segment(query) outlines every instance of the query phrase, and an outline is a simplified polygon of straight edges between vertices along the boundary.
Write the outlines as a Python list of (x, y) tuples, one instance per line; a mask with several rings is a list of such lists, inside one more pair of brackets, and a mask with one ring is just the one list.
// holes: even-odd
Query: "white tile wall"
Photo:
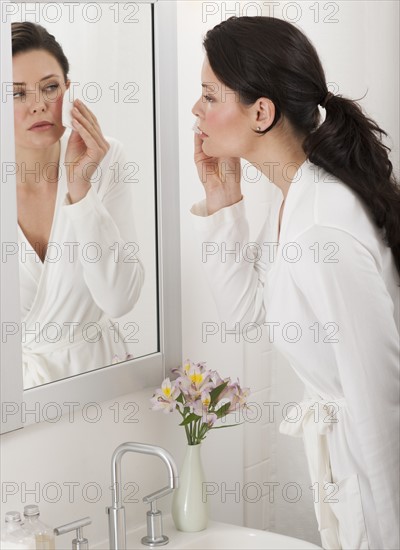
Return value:
[[(320, 540), (314, 515), (312, 493), (309, 489), (308, 468), (301, 438), (293, 438), (279, 434), (279, 425), (282, 418), (282, 409), (285, 403), (291, 401), (301, 401), (303, 394), (303, 385), (294, 373), (286, 360), (267, 341), (244, 344), (244, 384), (252, 388), (252, 394), (249, 400), (250, 409), (244, 427), (244, 485), (247, 489), (244, 493), (244, 524), (249, 527), (263, 529), (298, 537), (319, 544)], [(280, 403), (276, 407), (271, 403)]]
[(269, 530), (274, 523), (274, 508), (269, 501), (269, 482), (274, 478), (274, 463), (272, 450), (274, 442), (274, 425), (269, 420), (269, 409), (267, 403), (271, 401), (271, 388), (274, 360), (274, 352), (267, 340), (254, 343), (244, 343), (244, 359), (245, 363), (244, 376), (244, 384), (252, 389), (252, 393), (249, 399), (250, 412), (248, 412), (244, 428), (244, 483), (249, 489), (244, 500), (244, 524), (249, 527)]

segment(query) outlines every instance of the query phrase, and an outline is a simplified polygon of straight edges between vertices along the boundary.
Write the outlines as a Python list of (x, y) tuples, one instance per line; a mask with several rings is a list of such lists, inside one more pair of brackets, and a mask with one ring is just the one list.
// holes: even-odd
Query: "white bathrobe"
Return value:
[[(303, 437), (312, 481), (316, 490), (314, 502), (323, 548), (399, 550), (399, 286), (399, 280), (391, 251), (384, 243), (365, 206), (349, 187), (307, 160), (298, 170), (288, 191), (278, 244), (278, 214), (284, 197), (278, 193), (259, 239), (251, 252), (244, 200), (208, 216), (204, 200), (193, 206), (191, 212), (202, 245), (204, 266), (222, 320), (233, 329), (238, 321), (243, 334), (255, 323), (286, 358), (304, 383), (307, 397), (296, 406), (281, 424), (280, 432)], [(223, 253), (236, 249), (236, 254)]]
[(137, 301), (143, 284), (144, 270), (137, 253), (138, 248), (132, 211), (133, 198), (128, 166), (122, 144), (113, 138), (107, 137), (110, 148), (91, 179), (91, 188), (83, 199), (73, 204), (69, 200), (64, 162), (66, 149), (71, 130), (66, 130), (61, 139), (60, 166), (56, 203), (47, 252), (43, 264), (18, 225), (20, 290), (22, 325), (21, 329), (24, 384), (26, 388), (60, 379), (125, 360), (127, 356), (126, 335), (110, 318), (116, 318), (129, 312)]

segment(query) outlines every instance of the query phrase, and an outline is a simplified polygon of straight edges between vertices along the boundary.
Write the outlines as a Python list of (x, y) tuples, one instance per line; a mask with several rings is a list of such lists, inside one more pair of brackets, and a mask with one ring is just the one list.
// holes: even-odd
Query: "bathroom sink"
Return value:
[[(208, 527), (203, 531), (192, 533), (179, 532), (175, 529), (171, 515), (167, 515), (163, 519), (164, 534), (170, 538), (168, 545), (159, 547), (168, 550), (215, 550), (237, 550), (241, 549), (268, 550), (321, 550), (320, 547), (302, 540), (261, 530), (242, 527), (224, 523), (209, 521)], [(146, 535), (146, 527), (144, 525), (127, 533), (127, 550), (142, 550), (150, 547), (141, 544), (141, 538)], [(98, 545), (91, 545), (91, 550), (109, 550), (108, 540)]]

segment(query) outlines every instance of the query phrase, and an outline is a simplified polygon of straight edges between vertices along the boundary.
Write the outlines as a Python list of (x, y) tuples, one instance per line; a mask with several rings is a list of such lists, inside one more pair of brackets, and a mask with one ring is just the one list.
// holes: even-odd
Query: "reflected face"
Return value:
[(218, 80), (205, 56), (201, 74), (203, 93), (193, 107), (192, 112), (198, 119), (198, 126), (206, 135), (201, 135), (203, 142), (203, 150), (205, 154), (215, 157), (245, 157), (253, 139), (249, 108), (239, 102), (239, 95)]
[[(62, 124), (62, 105), (64, 93), (69, 88), (69, 81), (65, 84), (62, 69), (56, 58), (46, 51), (42, 50), (27, 51), (13, 56), (13, 83), (15, 142), (17, 147), (32, 148), (44, 148), (52, 145), (59, 140), (65, 130)], [(35, 129), (31, 126), (46, 120), (49, 124)]]

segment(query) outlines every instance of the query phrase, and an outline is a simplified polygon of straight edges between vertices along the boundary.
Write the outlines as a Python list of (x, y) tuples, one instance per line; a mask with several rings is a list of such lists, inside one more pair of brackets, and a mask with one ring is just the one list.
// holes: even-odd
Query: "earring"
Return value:
[(262, 130), (261, 129), (258, 125), (257, 130), (258, 131)]

